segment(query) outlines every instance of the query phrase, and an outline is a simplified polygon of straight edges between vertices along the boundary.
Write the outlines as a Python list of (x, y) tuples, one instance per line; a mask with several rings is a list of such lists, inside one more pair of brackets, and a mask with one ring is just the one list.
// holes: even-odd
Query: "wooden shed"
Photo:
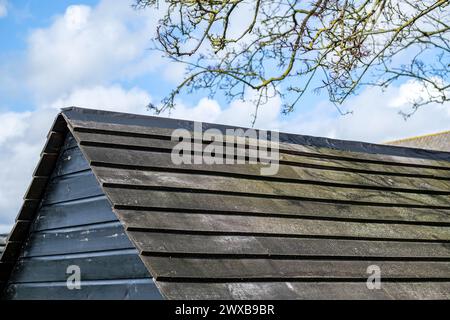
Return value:
[[(174, 164), (170, 154), (177, 141), (171, 141), (172, 130), (182, 128), (193, 131), (194, 122), (76, 108), (66, 108), (58, 115), (49, 133), (48, 138), (0, 263), (0, 280), (4, 299), (367, 299), (450, 299), (450, 153), (280, 133), (278, 173), (269, 176), (259, 174), (263, 164)], [(81, 288), (71, 288), (66, 285), (74, 265), (80, 270)], [(366, 285), (373, 266), (379, 269), (381, 285), (378, 289)], [(214, 128), (223, 132), (230, 127), (203, 123), (204, 129)]]

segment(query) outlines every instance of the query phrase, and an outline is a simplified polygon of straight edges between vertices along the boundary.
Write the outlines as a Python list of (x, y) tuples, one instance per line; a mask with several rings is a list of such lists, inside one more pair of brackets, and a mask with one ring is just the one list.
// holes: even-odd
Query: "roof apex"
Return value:
[[(450, 152), (423, 149), (365, 142), (330, 138), (280, 132), (279, 139), (281, 143), (286, 143), (353, 152), (371, 154), (379, 154), (391, 156), (395, 156), (450, 161)], [(61, 109), (61, 114), (69, 121), (87, 121), (105, 123), (120, 125), (128, 125), (172, 129), (177, 129), (182, 128), (193, 131), (194, 121), (155, 116), (110, 111), (77, 107), (72, 106)], [(245, 130), (250, 128), (202, 122), (203, 129), (215, 128), (224, 132), (227, 129), (235, 129), (240, 128)]]

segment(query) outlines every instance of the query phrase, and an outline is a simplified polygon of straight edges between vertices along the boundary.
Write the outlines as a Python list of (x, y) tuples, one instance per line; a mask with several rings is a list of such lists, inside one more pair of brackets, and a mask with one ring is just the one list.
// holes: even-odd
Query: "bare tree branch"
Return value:
[(307, 90), (314, 86), (313, 90), (325, 89), (330, 99), (337, 107), (363, 86), (377, 86), (386, 87), (397, 81), (411, 80), (423, 85), (424, 93), (419, 100), (411, 102), (411, 112), (402, 114), (406, 118), (412, 115), (419, 107), (433, 102), (443, 103), (450, 100), (450, 0), (316, 0), (308, 1), (286, 0), (160, 0), (134, 0), (137, 8), (157, 7), (163, 3), (166, 11), (159, 23), (157, 34), (158, 48), (175, 61), (184, 63), (188, 65), (186, 77), (158, 107), (152, 107), (158, 112), (174, 108), (175, 98), (183, 91), (207, 90), (213, 95), (220, 90), (230, 99), (243, 98), (246, 90), (251, 89), (257, 91), (255, 118), (259, 107), (273, 94), (283, 97), (285, 114), (293, 111)]

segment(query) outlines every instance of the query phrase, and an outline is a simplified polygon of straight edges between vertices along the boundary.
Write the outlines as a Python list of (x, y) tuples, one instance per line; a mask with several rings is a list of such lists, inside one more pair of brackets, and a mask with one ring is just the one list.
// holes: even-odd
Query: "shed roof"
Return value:
[[(161, 293), (168, 299), (223, 298), (227, 299), (254, 298), (268, 299), (379, 298), (450, 298), (450, 153), (280, 133), (280, 169), (274, 176), (260, 176), (261, 163), (220, 165), (173, 164), (170, 153), (176, 143), (170, 139), (173, 128), (193, 129), (194, 122), (76, 108), (63, 109), (53, 125), (2, 260), (3, 282), (19, 253), (65, 135), (70, 130), (130, 238), (139, 251), (142, 260), (154, 278)], [(382, 285), (381, 290), (371, 290), (366, 286), (368, 266), (377, 265), (381, 269)], [(203, 129), (214, 128), (223, 131), (230, 127), (205, 123)]]
[(442, 151), (450, 152), (450, 130), (446, 131), (408, 138), (386, 142), (386, 144), (398, 146), (410, 147), (417, 148)]

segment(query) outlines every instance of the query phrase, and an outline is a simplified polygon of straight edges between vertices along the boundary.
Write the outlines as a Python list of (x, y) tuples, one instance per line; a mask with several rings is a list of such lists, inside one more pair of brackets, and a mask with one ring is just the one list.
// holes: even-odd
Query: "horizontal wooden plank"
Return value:
[(107, 168), (92, 168), (100, 182), (106, 186), (116, 185), (124, 189), (128, 186), (152, 189), (163, 188), (182, 189), (196, 191), (238, 195), (246, 195), (258, 197), (284, 198), (295, 199), (320, 199), (362, 203), (387, 204), (395, 206), (415, 206), (422, 207), (433, 206), (450, 209), (450, 195), (413, 194), (402, 192), (392, 192), (351, 188), (343, 188), (328, 186), (310, 185), (299, 183), (288, 183), (273, 181), (252, 180), (217, 176), (213, 177), (206, 175), (182, 173), (147, 171), (124, 170)]
[[(155, 210), (193, 212), (204, 212), (236, 214), (246, 214), (268, 216), (279, 216), (313, 218), (354, 219), (372, 221), (394, 221), (430, 223), (450, 223), (450, 210), (441, 210), (425, 208), (410, 208), (339, 204), (333, 203), (326, 203), (298, 200), (291, 200), (222, 195), (198, 193), (194, 195), (190, 192), (174, 192), (145, 190), (146, 198), (140, 197), (138, 203), (126, 202), (136, 210), (140, 206), (151, 208)], [(121, 197), (115, 190), (109, 190), (110, 195), (114, 197)], [(144, 191), (133, 190), (136, 195), (142, 195)], [(125, 196), (119, 199), (127, 201)]]
[(95, 177), (91, 171), (85, 172), (55, 178), (48, 184), (46, 193), (44, 197), (43, 204), (46, 205), (62, 202), (103, 195), (103, 193)]
[(54, 131), (55, 132), (66, 133), (68, 130), (68, 126), (66, 121), (63, 115), (62, 114), (58, 114), (52, 125), (50, 132)]
[(18, 215), (16, 219), (19, 220), (30, 220), (34, 219), (35, 215), (40, 203), (40, 200), (24, 200)]
[(42, 152), (43, 153), (58, 153), (64, 143), (65, 135), (64, 133), (51, 131), (48, 135), (46, 143)]
[(100, 251), (119, 249), (127, 249), (134, 248), (126, 235), (122, 225), (118, 222), (110, 223), (92, 225), (75, 228), (55, 229), (47, 231), (32, 233), (22, 254), (25, 257), (29, 257), (49, 255), (54, 255)]
[[(405, 156), (394, 155), (356, 152), (334, 148), (314, 147), (312, 141), (309, 145), (299, 142), (303, 139), (307, 141), (306, 136), (298, 136), (297, 140), (294, 135), (290, 135), (290, 139), (292, 143), (280, 142), (280, 151), (287, 150), (301, 152), (313, 155), (330, 156), (338, 158), (347, 158), (356, 161), (390, 162), (399, 164), (426, 165), (450, 168), (450, 163), (446, 161), (432, 159), (432, 157), (438, 158), (437, 153), (420, 151), (423, 155), (421, 158), (418, 153), (419, 151), (415, 151), (416, 157), (406, 156), (406, 152), (401, 152), (406, 149), (397, 148), (399, 154), (405, 153)], [(70, 122), (71, 127), (75, 129), (75, 135), (80, 135), (83, 131), (93, 133), (95, 132), (110, 135), (127, 135), (135, 138), (140, 137), (146, 138), (159, 137), (168, 139), (173, 134), (173, 129), (169, 128), (160, 128), (151, 126), (125, 125), (104, 122), (90, 121), (83, 121), (71, 119)], [(213, 127), (221, 127), (217, 125), (206, 125)], [(412, 154), (412, 149), (407, 151)], [(182, 129), (182, 126), (177, 127)], [(363, 145), (365, 143), (358, 143)], [(386, 149), (388, 147), (382, 146)], [(395, 148), (388, 148), (392, 150)]]
[(66, 281), (68, 277), (67, 270), (69, 266), (75, 265), (80, 268), (82, 280), (105, 280), (146, 278), (151, 276), (139, 257), (138, 252), (134, 249), (111, 251), (86, 254), (65, 255), (45, 257), (41, 257), (21, 259), (16, 264), (15, 269), (10, 281), (14, 283), (49, 282)]
[[(404, 176), (412, 176), (434, 178), (450, 180), (450, 170), (396, 166), (383, 164), (363, 163), (345, 160), (318, 158), (300, 155), (280, 154), (279, 161), (281, 165), (288, 165), (300, 167), (315, 167), (321, 169), (366, 173), (371, 174), (399, 175)], [(160, 151), (157, 143), (155, 149), (143, 150), (138, 145), (133, 151), (132, 144), (130, 140), (131, 145), (126, 144), (118, 145), (101, 144), (95, 143), (95, 146), (86, 145), (82, 145), (81, 148), (86, 151), (89, 160), (108, 162), (112, 161), (110, 153), (114, 150), (114, 154), (120, 155), (124, 152), (129, 152), (128, 161), (124, 164), (145, 165), (153, 165), (144, 159), (147, 157), (154, 161), (152, 154)], [(170, 159), (171, 145), (166, 148), (161, 148), (167, 151), (162, 153), (169, 154), (165, 157)], [(195, 165), (198, 169), (201, 165)], [(140, 160), (143, 156), (144, 160)], [(89, 150), (96, 149), (96, 151)]]
[(117, 218), (113, 212), (110, 204), (104, 195), (97, 197), (78, 200), (51, 205), (46, 205), (41, 208), (33, 226), (33, 231), (69, 227), (73, 226), (115, 221)]
[(232, 255), (242, 256), (269, 257), (336, 257), (366, 259), (432, 259), (450, 259), (450, 246), (440, 243), (403, 242), (391, 241), (374, 241), (331, 239), (309, 239), (282, 237), (277, 237), (214, 235), (170, 234), (162, 232), (149, 232), (129, 231), (128, 233), (133, 242), (144, 255), (149, 254), (174, 255), (211, 255), (228, 257)]
[[(345, 186), (363, 186), (367, 188), (393, 190), (408, 190), (412, 192), (438, 192), (450, 194), (450, 181), (422, 178), (385, 175), (353, 172), (347, 172), (324, 169), (303, 167), (284, 165), (280, 165), (277, 174), (263, 178), (267, 180), (281, 180), (328, 184), (335, 184)], [(155, 152), (151, 153), (152, 159), (155, 168), (178, 170), (187, 170), (207, 172), (218, 175), (231, 175), (244, 178), (261, 178), (261, 169), (267, 165), (261, 164), (235, 164), (231, 165), (223, 164), (215, 164), (206, 166), (192, 165), (171, 165), (170, 154)], [(81, 155), (80, 150), (76, 150), (77, 154)]]
[(31, 223), (31, 221), (27, 220), (17, 220), (14, 225), (9, 235), (9, 241), (19, 242), (26, 238), (28, 234)]
[(58, 154), (49, 154), (43, 153), (45, 154), (42, 154), (38, 164), (33, 173), (33, 176), (50, 176), (52, 173), (58, 158)]
[(4, 250), (1, 256), (1, 262), (8, 263), (14, 263), (19, 255), (23, 244), (21, 241), (9, 241), (4, 249)]
[(10, 300), (89, 300), (93, 299), (102, 300), (125, 300), (142, 299), (146, 300), (157, 299), (161, 299), (161, 295), (155, 285), (152, 279), (134, 279), (130, 280), (126, 279), (124, 280), (102, 281), (81, 281), (81, 290), (68, 290), (66, 282), (33, 283), (19, 284), (9, 284), (5, 291), (5, 299)]
[(296, 279), (300, 280), (315, 279), (326, 280), (352, 279), (365, 281), (368, 277), (367, 271), (369, 266), (376, 265), (379, 269), (384, 280), (395, 279), (443, 279), (450, 278), (450, 262), (436, 262), (378, 261), (333, 261), (327, 260), (315, 261), (276, 259), (233, 259), (181, 258), (167, 257), (145, 256), (143, 260), (145, 264), (151, 271), (156, 280), (169, 279), (178, 279), (206, 281), (215, 281), (219, 279), (244, 279), (249, 281), (257, 279), (264, 280)]
[(167, 299), (232, 299), (236, 300), (257, 299), (269, 300), (272, 299), (282, 300), (303, 299), (325, 299), (329, 300), (344, 299), (372, 300), (375, 299), (385, 300), (400, 299), (416, 299), (420, 300), (427, 299), (450, 299), (450, 282), (394, 282), (396, 283), (382, 282), (381, 290), (372, 290), (368, 289), (365, 282), (356, 283), (340, 282), (256, 282), (234, 283), (200, 283), (168, 282), (158, 281), (158, 285), (161, 290)]
[(45, 188), (49, 179), (48, 177), (33, 177), (31, 183), (28, 188), (24, 197), (24, 199), (33, 199), (40, 200), (45, 190)]
[(82, 154), (79, 148), (72, 148), (62, 152), (60, 155), (59, 160), (55, 167), (55, 169), (53, 173), (53, 177), (65, 175), (89, 169), (89, 165), (88, 163)]
[(151, 230), (161, 230), (207, 232), (256, 235), (261, 234), (304, 236), (342, 237), (363, 238), (433, 240), (450, 240), (450, 227), (427, 226), (377, 223), (364, 223), (283, 218), (218, 215), (159, 212), (149, 212), (126, 210), (116, 210), (120, 218), (125, 224), (128, 229)]
[[(179, 143), (178, 139), (174, 140), (157, 138), (145, 138), (132, 136), (109, 135), (81, 132), (76, 132), (77, 139), (79, 139), (81, 145), (88, 146), (108, 147), (120, 149), (140, 150), (157, 152), (170, 153)], [(234, 143), (227, 145), (223, 142), (218, 141), (218, 142), (203, 141), (195, 140), (204, 147), (208, 146), (216, 148), (214, 154), (224, 156), (230, 154), (230, 150), (233, 150), (234, 154), (248, 157), (252, 155), (249, 151), (250, 146), (242, 143)], [(260, 153), (257, 158), (266, 160), (270, 159), (269, 155)], [(258, 145), (256, 144), (251, 146), (251, 150), (258, 150)], [(193, 145), (191, 145), (192, 149), (193, 151)], [(186, 142), (192, 142), (190, 140)]]

